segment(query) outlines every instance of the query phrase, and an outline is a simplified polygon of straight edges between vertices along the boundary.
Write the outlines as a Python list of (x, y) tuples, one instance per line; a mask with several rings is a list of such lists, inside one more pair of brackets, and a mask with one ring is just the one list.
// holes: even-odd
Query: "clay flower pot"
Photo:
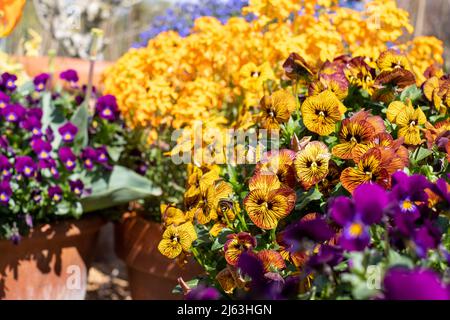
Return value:
[(99, 229), (104, 223), (103, 219), (93, 217), (80, 220), (65, 221), (43, 225), (35, 229), (17, 245), (8, 240), (0, 240), (0, 299), (41, 300), (80, 300), (85, 298), (88, 269), (92, 260)]
[[(69, 69), (73, 69), (77, 71), (79, 78), (79, 84), (87, 84), (89, 76), (89, 68), (90, 60), (64, 57), (55, 57), (54, 63), (55, 69), (55, 76), (58, 77), (61, 72)], [(48, 72), (49, 60), (47, 56), (32, 57), (24, 56), (14, 57), (18, 62), (22, 64), (26, 72), (30, 77), (34, 77), (39, 74), (44, 72)], [(100, 88), (101, 76), (105, 69), (110, 66), (113, 62), (103, 61), (96, 61), (95, 66), (93, 80), (93, 85)]]
[(173, 294), (172, 291), (177, 284), (177, 278), (182, 277), (187, 280), (202, 273), (202, 269), (194, 260), (190, 260), (185, 266), (180, 267), (175, 260), (171, 260), (165, 257), (158, 251), (157, 247), (163, 232), (163, 228), (161, 224), (146, 220), (138, 216), (126, 213), (121, 222), (117, 223), (115, 229), (115, 238), (116, 254), (127, 263), (130, 288), (132, 298), (136, 300), (152, 300), (156, 299), (165, 300), (173, 300), (182, 299), (181, 295)]

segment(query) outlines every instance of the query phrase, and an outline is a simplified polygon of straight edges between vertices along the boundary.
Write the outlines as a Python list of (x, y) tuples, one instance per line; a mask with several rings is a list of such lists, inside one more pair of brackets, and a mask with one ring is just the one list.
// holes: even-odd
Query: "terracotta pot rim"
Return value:
[[(81, 235), (93, 233), (98, 231), (100, 227), (106, 223), (106, 219), (99, 216), (92, 216), (88, 217), (83, 217), (78, 220), (74, 219), (62, 220), (49, 223), (40, 224), (31, 230), (29, 234), (21, 239), (19, 246), (23, 242), (30, 242), (54, 240), (58, 238), (68, 238), (81, 236)], [(6, 239), (1, 239), (0, 244), (11, 243), (11, 241)]]

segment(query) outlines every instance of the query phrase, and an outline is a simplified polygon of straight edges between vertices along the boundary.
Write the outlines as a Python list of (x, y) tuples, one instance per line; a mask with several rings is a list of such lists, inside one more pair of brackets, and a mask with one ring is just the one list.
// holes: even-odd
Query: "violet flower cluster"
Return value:
[(68, 89), (51, 90), (51, 75), (46, 73), (36, 76), (31, 83), (20, 89), (16, 84), (17, 76), (4, 72), (0, 78), (0, 211), (2, 227), (0, 233), (0, 237), (8, 238), (16, 242), (36, 223), (51, 221), (56, 218), (79, 217), (82, 213), (80, 199), (91, 191), (89, 185), (104, 172), (109, 172), (114, 162), (108, 150), (111, 146), (117, 151), (122, 142), (120, 135), (123, 124), (120, 118), (115, 97), (108, 95), (96, 98), (95, 111), (84, 123), (81, 110), (87, 88), (78, 84), (78, 76), (75, 70), (68, 70), (60, 74), (60, 79), (66, 82)]

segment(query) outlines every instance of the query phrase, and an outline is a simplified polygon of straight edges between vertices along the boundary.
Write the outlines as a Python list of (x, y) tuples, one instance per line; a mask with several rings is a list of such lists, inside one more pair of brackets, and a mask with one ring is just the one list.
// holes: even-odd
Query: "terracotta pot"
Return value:
[(158, 251), (157, 246), (161, 238), (163, 232), (163, 228), (161, 224), (149, 221), (137, 216), (127, 214), (120, 223), (116, 224), (115, 232), (116, 254), (127, 263), (130, 288), (132, 298), (138, 300), (152, 300), (156, 299), (173, 300), (182, 299), (181, 295), (173, 294), (172, 291), (177, 284), (177, 278), (182, 277), (186, 280), (202, 273), (202, 269), (194, 260), (190, 260), (185, 266), (180, 267), (175, 260), (171, 260), (165, 257)]
[(105, 223), (101, 218), (93, 217), (76, 221), (72, 220), (43, 225), (35, 229), (17, 245), (8, 240), (0, 240), (0, 299), (31, 300), (80, 300), (85, 298), (87, 277), (89, 266), (92, 259), (99, 229)]
[[(55, 65), (55, 75), (59, 76), (59, 73), (68, 69), (73, 69), (77, 71), (80, 80), (79, 81), (80, 84), (87, 84), (88, 80), (90, 60), (64, 57), (55, 57), (54, 67)], [(23, 65), (26, 72), (31, 78), (43, 72), (48, 72), (49, 62), (49, 58), (45, 56), (33, 57), (20, 56), (14, 58)], [(104, 61), (96, 61), (95, 66), (93, 80), (93, 85), (100, 88), (101, 84), (101, 76), (106, 68), (113, 64), (112, 62)]]

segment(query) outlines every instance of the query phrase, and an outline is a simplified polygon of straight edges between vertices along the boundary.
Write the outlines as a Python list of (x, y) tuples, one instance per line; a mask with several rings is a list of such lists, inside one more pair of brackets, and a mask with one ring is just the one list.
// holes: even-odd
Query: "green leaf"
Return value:
[(420, 147), (414, 151), (410, 154), (410, 160), (414, 163), (418, 163), (431, 155), (432, 155), (432, 151), (426, 148)]
[(34, 92), (35, 88), (33, 81), (29, 81), (18, 87), (16, 92), (22, 97), (26, 96)]
[[(200, 279), (198, 278), (194, 278), (194, 279), (187, 281), (186, 280), (186, 284), (190, 287), (189, 288), (193, 289), (193, 288), (197, 287)], [(177, 294), (183, 294), (183, 291), (180, 285), (176, 285), (174, 289), (173, 288), (172, 293)]]
[(85, 104), (81, 105), (73, 115), (70, 120), (78, 128), (78, 132), (75, 138), (74, 143), (74, 150), (79, 151), (88, 145), (88, 128), (89, 112)]
[(321, 199), (323, 195), (319, 190), (317, 187), (315, 188), (311, 188), (308, 192), (304, 193), (299, 197), (297, 202), (298, 202), (295, 208), (297, 210), (301, 210), (306, 207), (309, 203), (313, 201), (319, 200)]
[(400, 96), (401, 101), (405, 102), (407, 100), (405, 99), (410, 99), (412, 103), (422, 97), (422, 92), (416, 85), (412, 85), (404, 89)]
[(215, 251), (220, 249), (223, 248), (224, 245), (227, 240), (227, 236), (233, 232), (233, 231), (227, 228), (223, 228), (225, 229), (222, 229), (214, 241), (214, 242), (211, 248), (211, 251)]
[(388, 256), (388, 265), (389, 267), (398, 266), (405, 266), (411, 268), (415, 265), (414, 264), (413, 261), (409, 258), (400, 254), (394, 250), (390, 250)]
[(115, 166), (111, 173), (97, 180), (93, 181), (91, 194), (81, 199), (82, 208), (84, 213), (108, 208), (140, 199), (147, 198), (151, 196), (160, 196), (162, 192), (160, 188), (154, 186), (152, 182), (129, 169), (121, 166)]

